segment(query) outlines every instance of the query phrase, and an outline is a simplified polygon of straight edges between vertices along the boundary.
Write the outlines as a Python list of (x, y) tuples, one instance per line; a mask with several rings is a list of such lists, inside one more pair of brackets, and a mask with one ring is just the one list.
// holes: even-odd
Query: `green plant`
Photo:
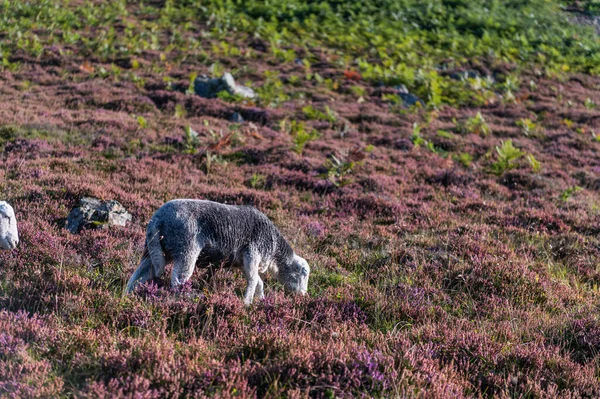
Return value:
[(321, 111), (315, 108), (311, 105), (308, 105), (304, 107), (303, 106), (302, 110), (306, 118), (310, 120), (317, 120), (326, 121), (333, 125), (337, 121), (337, 117), (334, 111), (327, 106), (325, 106), (325, 112)]
[(531, 154), (527, 154), (526, 158), (533, 170), (533, 171), (537, 173), (538, 172), (541, 170), (541, 165), (539, 161), (537, 161), (535, 157)]
[(232, 103), (238, 103), (245, 102), (246, 98), (240, 95), (231, 93), (226, 90), (221, 91), (216, 94), (218, 98), (224, 101)]
[(350, 87), (350, 91), (355, 97), (359, 98), (364, 97), (365, 93), (366, 95), (366, 90), (365, 88), (360, 86), (355, 85)]
[(411, 137), (412, 142), (415, 147), (418, 147), (427, 143), (427, 142), (420, 134), (421, 128), (419, 124), (415, 122), (414, 124), (413, 122), (413, 131)]
[(414, 146), (418, 148), (423, 145), (432, 152), (446, 157), (447, 153), (439, 149), (434, 146), (433, 142), (429, 141), (422, 137), (420, 133), (421, 127), (416, 121), (413, 125), (413, 132), (411, 136), (411, 140)]
[(592, 99), (588, 98), (587, 98), (584, 103), (584, 104), (586, 108), (592, 110), (590, 109), (594, 109), (598, 106), (597, 105)]
[(467, 119), (464, 125), (460, 126), (460, 130), (464, 133), (469, 134), (474, 134), (486, 136), (490, 134), (491, 130), (481, 112), (478, 112), (475, 116)]
[(259, 98), (259, 102), (265, 106), (272, 107), (277, 107), (281, 103), (289, 100), (290, 96), (285, 91), (284, 85), (276, 71), (265, 71), (265, 81), (263, 85), (256, 90)]
[(321, 175), (321, 177), (325, 178), (335, 185), (337, 187), (344, 187), (352, 182), (348, 175), (350, 175), (354, 169), (356, 165), (356, 163), (352, 161), (345, 161), (340, 159), (333, 155), (327, 161), (325, 167), (327, 168), (327, 172)]
[(220, 157), (218, 154), (210, 152), (211, 151), (207, 150), (204, 155), (204, 165), (206, 174), (209, 175), (212, 169), (212, 166), (214, 163), (219, 161)]
[(209, 69), (210, 75), (214, 78), (219, 78), (224, 74), (225, 70), (223, 66), (222, 66), (220, 62), (216, 61), (210, 65), (208, 69)]
[(191, 128), (188, 124), (184, 129), (185, 135), (184, 133), (184, 138), (183, 143), (184, 147), (183, 152), (189, 154), (195, 154), (200, 144), (199, 136), (197, 132)]
[(147, 128), (147, 123), (146, 119), (142, 116), (137, 116), (136, 119), (140, 128), (143, 129)]
[(186, 114), (186, 112), (185, 107), (180, 104), (176, 104), (175, 109), (175, 118), (182, 119), (180, 118), (185, 118)]
[(572, 129), (574, 125), (574, 121), (571, 120), (567, 118), (564, 118), (563, 120), (563, 124), (568, 127), (566, 128)]
[(529, 136), (538, 133), (542, 130), (541, 126), (537, 123), (534, 122), (528, 118), (523, 118), (516, 122), (517, 126), (520, 127), (522, 131), (525, 136)]
[(388, 102), (394, 105), (402, 105), (403, 103), (402, 99), (396, 94), (385, 93), (381, 97), (383, 101)]
[(301, 85), (301, 79), (300, 77), (296, 75), (293, 75), (288, 78), (288, 83), (293, 86), (298, 87)]
[(451, 132), (443, 130), (438, 130), (437, 135), (440, 137), (448, 139), (453, 139), (454, 137), (454, 136)]
[(442, 99), (444, 83), (444, 79), (434, 70), (427, 70), (419, 69), (416, 74), (415, 78), (415, 82), (419, 88), (417, 94), (427, 99), (427, 103), (435, 108), (443, 103)]
[(561, 193), (560, 197), (561, 201), (566, 202), (575, 194), (582, 190), (583, 189), (579, 186), (574, 186), (567, 189)]
[(497, 175), (501, 175), (508, 170), (515, 168), (517, 166), (516, 161), (526, 154), (513, 146), (512, 140), (507, 140), (502, 142), (500, 146), (495, 146), (498, 157), (498, 161), (491, 165), (491, 172)]
[(186, 94), (193, 95), (191, 94), (195, 94), (195, 81), (198, 75), (198, 73), (196, 72), (192, 72), (189, 77), (189, 81), (187, 91), (186, 89)]
[(249, 182), (250, 187), (254, 189), (263, 188), (265, 184), (266, 179), (265, 176), (258, 174), (254, 173), (250, 179)]
[(287, 120), (283, 120), (280, 125), (281, 130), (288, 132), (292, 136), (294, 144), (292, 148), (296, 153), (301, 154), (303, 150), (305, 145), (310, 141), (315, 140), (321, 136), (315, 129), (307, 130), (305, 123), (300, 121), (293, 120), (289, 123)]
[(469, 153), (462, 153), (455, 155), (453, 158), (462, 165), (468, 169), (471, 165), (473, 158)]

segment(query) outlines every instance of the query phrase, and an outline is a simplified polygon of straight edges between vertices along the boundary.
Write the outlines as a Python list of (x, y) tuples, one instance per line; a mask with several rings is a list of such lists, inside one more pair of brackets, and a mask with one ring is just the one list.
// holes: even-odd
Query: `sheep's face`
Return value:
[(306, 294), (307, 292), (308, 281), (310, 272), (310, 268), (306, 260), (298, 255), (294, 255), (292, 262), (286, 270), (284, 278), (282, 282), (285, 288), (286, 292)]
[(16, 220), (13, 208), (7, 203), (3, 201), (0, 201), (0, 247), (8, 250), (13, 249), (17, 247), (19, 241)]

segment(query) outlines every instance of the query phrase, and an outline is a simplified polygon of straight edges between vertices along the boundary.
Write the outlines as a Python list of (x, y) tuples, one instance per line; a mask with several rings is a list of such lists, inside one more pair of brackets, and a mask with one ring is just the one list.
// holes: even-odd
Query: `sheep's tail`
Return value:
[(163, 273), (165, 268), (166, 262), (160, 241), (160, 230), (159, 221), (153, 218), (148, 224), (146, 242), (146, 250), (151, 261), (154, 273), (154, 276), (161, 276)]

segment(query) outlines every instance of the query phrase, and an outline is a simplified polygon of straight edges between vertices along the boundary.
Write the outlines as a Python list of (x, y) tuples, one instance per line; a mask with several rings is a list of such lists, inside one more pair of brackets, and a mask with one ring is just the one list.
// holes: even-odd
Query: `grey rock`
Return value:
[(471, 79), (475, 79), (480, 76), (479, 72), (474, 70), (465, 70), (467, 71), (460, 72), (456, 72), (449, 75), (450, 78), (456, 80)]
[(398, 96), (402, 99), (404, 105), (408, 107), (413, 106), (418, 103), (423, 106), (427, 105), (422, 99), (415, 95), (409, 92), (405, 85), (394, 86), (397, 91)]
[(255, 94), (254, 90), (246, 86), (238, 85), (237, 85), (234, 91), (234, 94), (236, 94), (245, 98), (253, 99), (256, 98), (256, 94)]
[(238, 112), (234, 112), (231, 117), (230, 120), (233, 122), (238, 123), (242, 123), (245, 121), (242, 115)]
[(399, 93), (405, 94), (409, 94), (407, 87), (403, 84), (400, 85), (395, 87), (395, 88), (398, 92)]
[(597, 35), (600, 35), (600, 16), (588, 15), (588, 14), (571, 10), (572, 14), (568, 18), (571, 23), (579, 25), (593, 27), (595, 30)]
[(222, 83), (221, 79), (216, 79), (210, 78), (205, 75), (203, 75), (196, 78), (194, 82), (194, 89), (195, 93), (201, 97), (206, 98), (213, 98), (217, 97), (217, 93), (225, 89)]
[(235, 93), (237, 87), (234, 79), (232, 75), (228, 72), (225, 72), (221, 78), (221, 81), (223, 86), (228, 92), (232, 94)]
[(194, 83), (194, 90), (196, 94), (204, 98), (216, 98), (218, 93), (222, 91), (226, 91), (233, 95), (237, 95), (251, 99), (256, 97), (255, 93), (251, 88), (236, 84), (232, 75), (227, 72), (220, 78), (211, 78), (205, 75), (197, 77)]
[(78, 204), (69, 214), (66, 221), (66, 227), (71, 233), (75, 234), (86, 228), (105, 228), (112, 225), (119, 226), (124, 226), (132, 220), (132, 215), (126, 211), (122, 204), (114, 200), (104, 201), (95, 198), (85, 197), (80, 200)]
[(405, 105), (409, 107), (414, 105), (418, 103), (422, 105), (423, 107), (425, 104), (425, 102), (417, 96), (413, 94), (409, 93), (408, 94), (404, 93), (399, 93), (400, 98), (403, 100), (404, 104)]
[(410, 151), (413, 147), (414, 145), (411, 140), (407, 139), (399, 139), (394, 143), (394, 147), (399, 150), (404, 151)]

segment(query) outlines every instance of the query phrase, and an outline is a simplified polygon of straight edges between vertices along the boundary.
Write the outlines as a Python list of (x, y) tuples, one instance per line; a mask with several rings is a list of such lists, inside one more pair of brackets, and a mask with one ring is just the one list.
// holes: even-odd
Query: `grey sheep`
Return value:
[(205, 267), (211, 264), (220, 264), (242, 268), (247, 282), (244, 298), (245, 305), (251, 305), (256, 289), (259, 299), (264, 298), (264, 286), (259, 274), (269, 271), (283, 284), (286, 292), (306, 294), (310, 268), (305, 259), (296, 255), (275, 225), (262, 213), (253, 207), (228, 205), (205, 200), (179, 199), (167, 202), (158, 209), (150, 220), (147, 229), (144, 255), (138, 267), (129, 280), (126, 290), (129, 294), (139, 284), (162, 275), (168, 262), (173, 261), (173, 269), (171, 279), (171, 287), (178, 287), (190, 278), (196, 266)]
[(19, 242), (16, 217), (13, 209), (11, 205), (4, 201), (0, 201), (0, 247), (7, 250), (11, 250), (16, 248)]

